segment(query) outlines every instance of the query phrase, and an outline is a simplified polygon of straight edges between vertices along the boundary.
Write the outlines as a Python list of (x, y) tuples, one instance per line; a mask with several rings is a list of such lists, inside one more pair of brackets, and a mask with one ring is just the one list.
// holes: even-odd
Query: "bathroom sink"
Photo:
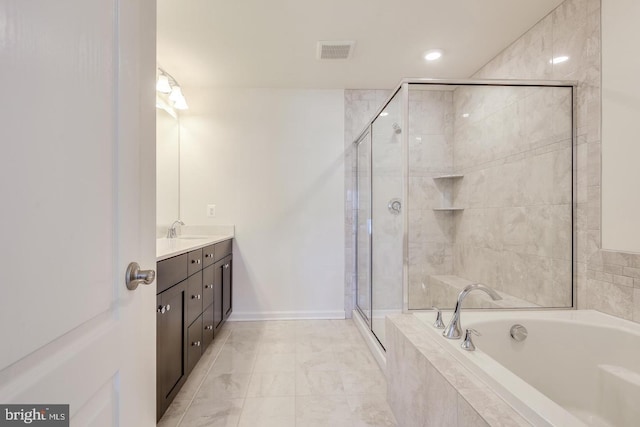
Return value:
[(200, 240), (209, 238), (209, 236), (179, 236), (175, 238), (181, 240)]

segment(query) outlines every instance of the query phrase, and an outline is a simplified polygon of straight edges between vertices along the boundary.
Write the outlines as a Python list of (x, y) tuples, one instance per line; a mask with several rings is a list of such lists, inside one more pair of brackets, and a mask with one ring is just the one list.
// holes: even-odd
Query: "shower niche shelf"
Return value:
[(451, 212), (462, 211), (466, 208), (460, 207), (443, 207), (439, 208), (434, 208), (433, 211), (438, 211)]
[(459, 179), (464, 177), (464, 175), (460, 174), (445, 174), (441, 175), (438, 175), (433, 177), (434, 180), (438, 180), (455, 179)]
[(432, 177), (436, 183), (440, 182), (442, 184), (437, 184), (442, 193), (442, 207), (437, 208), (433, 208), (433, 211), (438, 212), (454, 212), (463, 211), (464, 207), (453, 206), (454, 203), (453, 198), (453, 189), (454, 181), (465, 177), (461, 174), (443, 174), (441, 175), (437, 175)]

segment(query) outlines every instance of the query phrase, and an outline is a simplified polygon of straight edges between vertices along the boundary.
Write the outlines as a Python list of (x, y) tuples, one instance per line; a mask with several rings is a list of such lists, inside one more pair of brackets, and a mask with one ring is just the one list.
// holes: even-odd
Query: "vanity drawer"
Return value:
[(232, 252), (232, 240), (226, 240), (215, 245), (215, 260), (217, 261), (231, 254)]
[(215, 245), (211, 245), (202, 249), (203, 253), (203, 267), (206, 267), (213, 264), (215, 261)]
[(188, 253), (188, 274), (191, 275), (201, 270), (202, 268), (203, 252), (202, 248)]
[(190, 325), (196, 318), (201, 315), (203, 307), (202, 302), (202, 272), (198, 272), (187, 279), (187, 287), (186, 304), (187, 308), (186, 319), (186, 325)]
[(157, 263), (157, 292), (158, 294), (187, 278), (188, 274), (188, 257), (186, 253), (178, 256), (163, 260)]

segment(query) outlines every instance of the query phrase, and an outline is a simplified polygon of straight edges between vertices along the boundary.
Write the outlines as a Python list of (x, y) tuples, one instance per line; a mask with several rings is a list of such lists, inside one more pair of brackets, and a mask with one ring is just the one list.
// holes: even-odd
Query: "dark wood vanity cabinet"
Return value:
[(232, 311), (232, 258), (231, 239), (204, 248), (195, 250), (158, 262), (157, 327), (157, 420), (160, 419), (182, 386), (207, 347), (213, 340)]
[(165, 411), (186, 380), (188, 373), (186, 348), (187, 342), (187, 336), (183, 333), (187, 307), (187, 282), (183, 281), (157, 295), (157, 345), (156, 349), (157, 359), (157, 413), (158, 419)]

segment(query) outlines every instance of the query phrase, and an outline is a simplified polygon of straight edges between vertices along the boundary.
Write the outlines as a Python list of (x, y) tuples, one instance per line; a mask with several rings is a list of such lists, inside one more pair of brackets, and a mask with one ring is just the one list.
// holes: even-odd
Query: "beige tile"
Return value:
[(462, 427), (489, 427), (489, 425), (469, 404), (465, 399), (458, 395), (457, 418), (457, 426)]
[(296, 349), (296, 344), (294, 340), (289, 340), (285, 339), (279, 340), (273, 339), (269, 339), (262, 342), (257, 349), (259, 354), (274, 354), (291, 353), (295, 353)]
[(227, 349), (227, 343), (224, 347), (211, 367), (211, 372), (218, 373), (248, 373), (252, 372), (256, 359), (256, 353), (249, 353), (230, 349), (232, 350)]
[(222, 397), (214, 399), (208, 398), (195, 400), (190, 407), (180, 425), (182, 427), (226, 427), (237, 426), (241, 413), (244, 399), (229, 399)]
[(322, 352), (320, 353), (297, 353), (295, 364), (296, 369), (304, 371), (337, 371), (339, 368), (335, 356), (333, 352)]
[(191, 398), (185, 399), (181, 399), (176, 397), (171, 404), (167, 409), (162, 417), (159, 421), (157, 425), (160, 427), (177, 427), (179, 423), (183, 417), (191, 402)]
[(353, 425), (360, 427), (390, 427), (398, 425), (391, 409), (386, 400), (386, 395), (347, 395), (347, 401), (352, 412)]
[[(374, 370), (379, 367), (370, 352), (334, 351), (336, 363), (338, 365), (338, 369), (343, 370)], [(384, 324), (383, 322), (379, 328), (379, 332), (384, 332)]]
[(260, 353), (256, 358), (254, 369), (254, 372), (295, 372), (295, 365), (296, 357), (295, 353), (280, 353), (270, 354)]
[(295, 373), (291, 372), (254, 372), (249, 383), (247, 394), (247, 397), (264, 397), (287, 396), (294, 396), (296, 386)]
[(353, 426), (351, 410), (344, 395), (335, 395), (331, 396), (298, 396), (296, 399), (296, 425), (308, 427), (333, 426), (331, 427)]
[(340, 371), (331, 371), (311, 370), (297, 369), (295, 377), (296, 386), (295, 391), (297, 396), (314, 395), (331, 395), (344, 394), (344, 387)]
[(217, 373), (211, 372), (203, 382), (196, 396), (199, 399), (213, 399), (222, 396), (228, 399), (237, 398), (245, 398), (251, 376), (249, 373)]
[(386, 396), (387, 389), (386, 386), (386, 379), (383, 374), (379, 369), (374, 369), (372, 370), (347, 370), (340, 371), (340, 374), (344, 388), (345, 393), (349, 395), (370, 394), (377, 394)]
[(257, 397), (245, 399), (238, 427), (292, 427), (296, 425), (295, 419), (296, 415), (296, 406), (294, 397)]

